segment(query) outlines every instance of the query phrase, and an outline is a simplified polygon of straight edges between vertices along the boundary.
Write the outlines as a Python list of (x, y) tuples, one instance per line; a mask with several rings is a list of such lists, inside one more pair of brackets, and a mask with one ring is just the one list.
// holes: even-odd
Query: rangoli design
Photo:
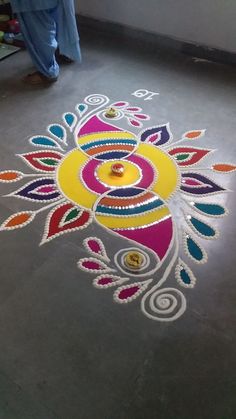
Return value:
[[(113, 298), (116, 303), (128, 303), (141, 298), (141, 311), (152, 320), (169, 321), (178, 319), (186, 309), (186, 293), (196, 285), (197, 280), (190, 266), (194, 263), (203, 264), (208, 260), (203, 240), (217, 239), (218, 232), (211, 220), (227, 215), (227, 209), (212, 198), (216, 194), (224, 193), (228, 190), (206, 174), (209, 170), (219, 174), (231, 173), (236, 170), (235, 164), (221, 163), (196, 168), (215, 150), (192, 146), (204, 136), (205, 130), (193, 130), (184, 133), (181, 139), (174, 141), (169, 124), (142, 127), (151, 119), (137, 106), (132, 106), (127, 102), (121, 101), (110, 104), (108, 96), (93, 94), (76, 106), (76, 111), (63, 114), (63, 125), (55, 123), (47, 128), (48, 133), (32, 137), (28, 142), (37, 149), (19, 156), (31, 170), (30, 174), (12, 170), (0, 171), (0, 182), (9, 183), (26, 180), (25, 184), (7, 196), (19, 198), (41, 204), (39, 209), (19, 212), (10, 216), (0, 227), (1, 231), (10, 231), (27, 226), (41, 211), (48, 211), (41, 245), (63, 234), (84, 229), (96, 222), (117, 240), (128, 243), (112, 256), (112, 249), (107, 249), (100, 237), (90, 236), (83, 240), (83, 245), (89, 256), (78, 260), (78, 268), (93, 275), (93, 285), (100, 290), (113, 289)], [(72, 150), (68, 134), (74, 135), (75, 145)], [(176, 285), (167, 287), (163, 284), (174, 279)], [(122, 128), (127, 122), (130, 129)]]

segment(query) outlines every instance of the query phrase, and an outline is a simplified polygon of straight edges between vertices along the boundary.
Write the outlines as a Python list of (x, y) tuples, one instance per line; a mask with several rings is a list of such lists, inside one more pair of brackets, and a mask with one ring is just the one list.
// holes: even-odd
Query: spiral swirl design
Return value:
[(87, 96), (84, 101), (86, 104), (94, 106), (98, 106), (100, 105), (107, 104), (109, 102), (109, 98), (107, 96), (98, 94), (92, 94), (88, 96)]
[(154, 320), (161, 321), (172, 321), (176, 320), (185, 312), (186, 308), (186, 301), (185, 297), (182, 292), (177, 289), (173, 288), (169, 288), (157, 289), (154, 287), (144, 296), (141, 304), (142, 310), (146, 316)]

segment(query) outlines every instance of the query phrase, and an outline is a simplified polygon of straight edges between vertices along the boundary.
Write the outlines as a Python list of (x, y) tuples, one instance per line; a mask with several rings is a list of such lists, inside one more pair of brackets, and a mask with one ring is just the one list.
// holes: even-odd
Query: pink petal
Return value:
[(113, 103), (112, 106), (115, 107), (122, 108), (129, 105), (129, 103), (127, 102), (115, 102), (117, 103)]
[(127, 107), (126, 110), (133, 113), (135, 112), (139, 112), (142, 111), (142, 108), (136, 107)]
[(110, 268), (106, 265), (106, 264), (95, 258), (84, 258), (79, 260), (78, 265), (79, 268), (88, 272), (95, 273), (101, 273), (110, 272), (114, 270)]
[(134, 286), (129, 288), (124, 289), (118, 294), (118, 298), (122, 300), (126, 300), (128, 298), (133, 296), (139, 291), (140, 287), (138, 286)]
[(111, 283), (113, 283), (113, 279), (109, 277), (102, 277), (104, 278), (100, 278), (97, 282), (97, 284), (102, 286), (107, 285)]
[(148, 288), (149, 284), (154, 280), (150, 279), (149, 280), (138, 282), (128, 285), (119, 287), (115, 292), (114, 295), (114, 300), (118, 303), (127, 303), (132, 301), (142, 294), (147, 288)]
[(86, 261), (82, 263), (82, 266), (87, 269), (90, 270), (98, 270), (102, 269), (102, 266), (98, 263), (90, 261)]
[(139, 121), (129, 118), (128, 119), (129, 122), (132, 126), (137, 127), (141, 127), (142, 125)]
[(36, 190), (35, 191), (35, 192), (40, 193), (46, 193), (44, 194), (50, 193), (55, 191), (55, 187), (53, 186), (46, 186), (39, 188)]
[(149, 118), (149, 116), (144, 114), (134, 114), (134, 117), (139, 119), (142, 120), (148, 120)]
[(99, 256), (104, 259), (104, 260), (109, 261), (109, 259), (107, 255), (105, 247), (102, 241), (99, 239), (95, 237), (92, 237), (85, 239), (83, 243), (87, 251), (93, 255), (98, 256)]

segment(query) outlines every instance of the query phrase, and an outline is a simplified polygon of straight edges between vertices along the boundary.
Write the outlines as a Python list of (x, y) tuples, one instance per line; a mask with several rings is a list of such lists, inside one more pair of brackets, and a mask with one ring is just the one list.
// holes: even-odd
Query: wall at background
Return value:
[(77, 10), (81, 15), (119, 23), (147, 31), (170, 36), (181, 40), (195, 43), (236, 53), (236, 0), (76, 0)]

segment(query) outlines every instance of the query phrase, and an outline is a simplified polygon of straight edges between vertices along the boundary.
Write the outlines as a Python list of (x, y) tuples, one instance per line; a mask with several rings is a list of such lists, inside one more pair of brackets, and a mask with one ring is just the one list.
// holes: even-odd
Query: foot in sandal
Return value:
[(48, 77), (44, 75), (38, 71), (35, 72), (31, 74), (29, 74), (23, 78), (23, 81), (28, 84), (31, 85), (49, 85), (57, 81), (58, 78), (56, 77)]

